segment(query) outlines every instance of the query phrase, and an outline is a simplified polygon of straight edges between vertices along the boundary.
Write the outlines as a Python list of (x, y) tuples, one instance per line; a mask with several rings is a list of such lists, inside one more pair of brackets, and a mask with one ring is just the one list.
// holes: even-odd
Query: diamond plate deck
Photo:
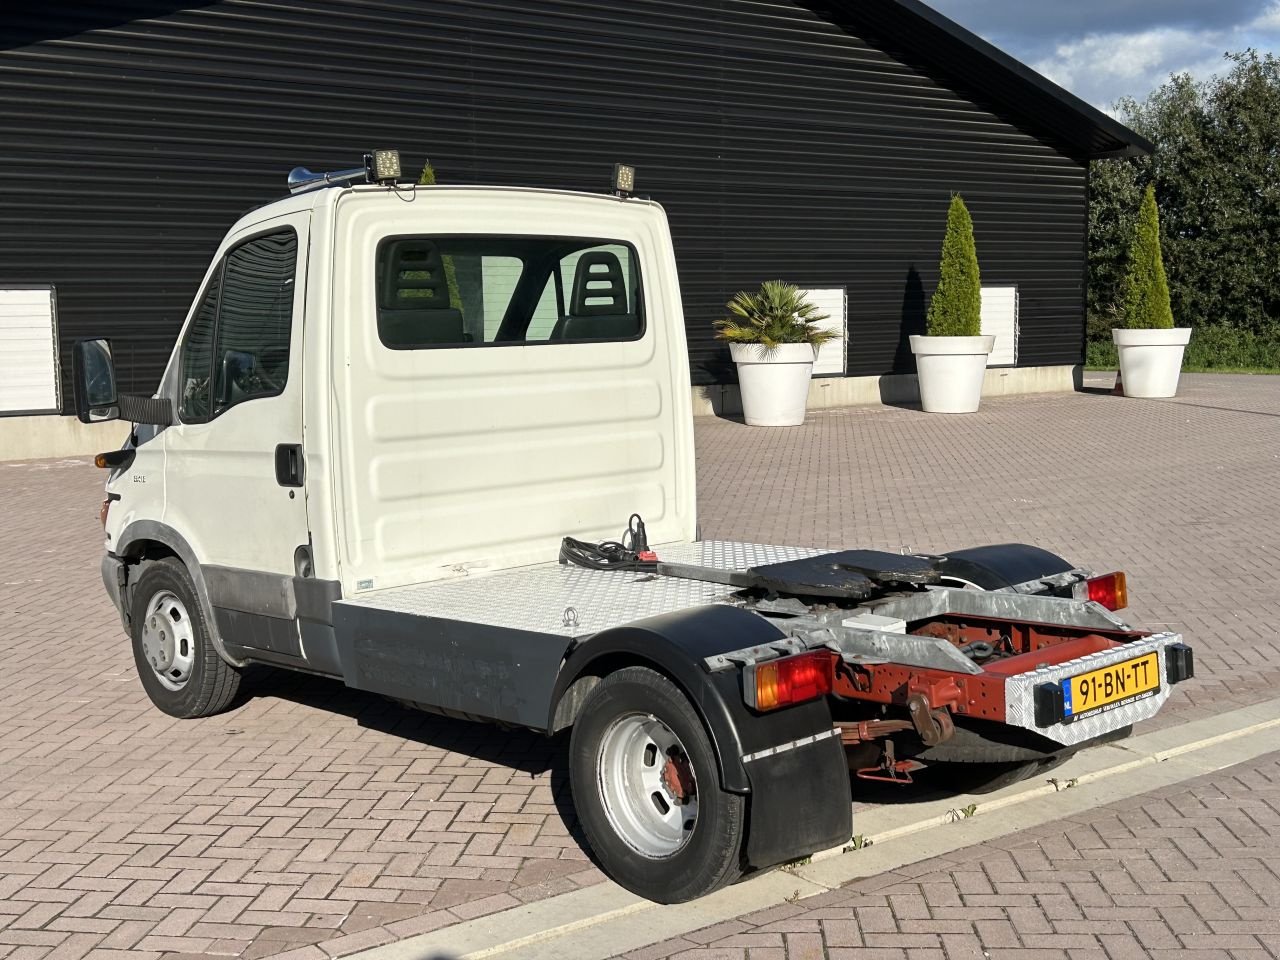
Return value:
[[(647, 617), (727, 600), (736, 590), (729, 586), (634, 572), (589, 570), (556, 562), (497, 573), (374, 591), (340, 603), (575, 638), (581, 637)], [(699, 565), (722, 570), (745, 570), (755, 566), (814, 556), (826, 552), (822, 549), (717, 541), (708, 541), (658, 549), (663, 561)]]

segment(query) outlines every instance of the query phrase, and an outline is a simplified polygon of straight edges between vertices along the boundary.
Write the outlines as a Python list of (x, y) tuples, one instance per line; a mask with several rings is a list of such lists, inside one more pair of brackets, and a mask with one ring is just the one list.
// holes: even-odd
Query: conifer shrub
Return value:
[(1168, 329), (1174, 326), (1168, 284), (1161, 251), (1158, 213), (1153, 183), (1148, 185), (1144, 193), (1129, 250), (1127, 270), (1123, 283), (1120, 319), (1123, 326), (1132, 329)]
[(957, 194), (951, 198), (942, 250), (939, 282), (929, 305), (925, 330), (929, 336), (977, 336), (981, 334), (981, 283), (971, 217), (961, 196)]

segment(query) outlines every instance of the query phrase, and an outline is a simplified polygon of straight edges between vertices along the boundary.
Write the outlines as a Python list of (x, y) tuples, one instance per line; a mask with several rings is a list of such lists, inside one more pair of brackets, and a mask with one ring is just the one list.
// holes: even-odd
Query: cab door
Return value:
[(228, 238), (184, 332), (177, 360), (177, 423), (164, 431), (167, 487), (164, 522), (186, 538), (200, 562), (223, 642), (295, 656), (300, 654), (291, 581), (307, 562), (309, 545), (303, 443), (303, 326), (310, 213), (301, 212), (265, 221)]

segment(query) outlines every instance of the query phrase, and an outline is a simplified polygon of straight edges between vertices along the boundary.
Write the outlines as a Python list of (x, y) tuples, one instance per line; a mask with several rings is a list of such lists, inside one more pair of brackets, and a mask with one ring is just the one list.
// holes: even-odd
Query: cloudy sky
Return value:
[(1141, 99), (1172, 73), (1187, 71), (1200, 78), (1221, 71), (1222, 53), (1252, 46), (1262, 51), (1280, 52), (1280, 0), (927, 0), (934, 8), (1008, 52), (1082, 98), (1106, 110), (1124, 94)]

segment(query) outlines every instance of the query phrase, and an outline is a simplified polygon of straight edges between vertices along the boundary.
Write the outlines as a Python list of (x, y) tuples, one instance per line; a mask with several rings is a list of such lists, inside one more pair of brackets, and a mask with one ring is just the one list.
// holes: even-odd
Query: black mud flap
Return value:
[(852, 834), (852, 817), (850, 775), (839, 735), (831, 735), (799, 746), (778, 745), (783, 749), (766, 756), (749, 757), (746, 762), (751, 788), (746, 850), (746, 859), (753, 868), (764, 868), (792, 860), (848, 842)]

